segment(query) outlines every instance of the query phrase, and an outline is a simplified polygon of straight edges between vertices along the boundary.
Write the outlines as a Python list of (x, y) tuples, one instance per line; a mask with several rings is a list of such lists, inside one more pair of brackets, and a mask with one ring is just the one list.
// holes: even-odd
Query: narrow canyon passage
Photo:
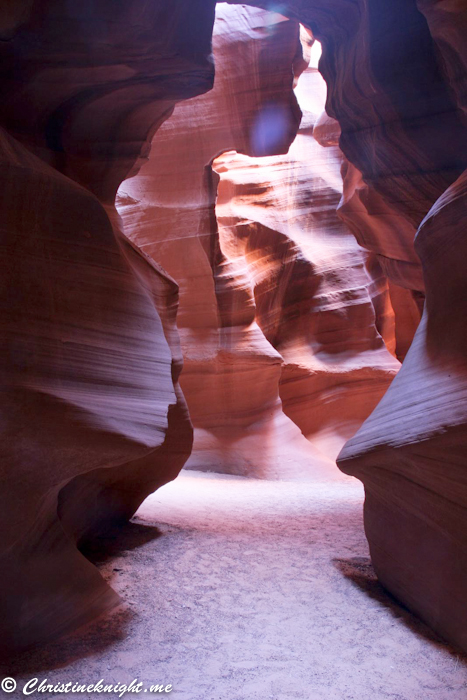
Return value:
[[(86, 0), (15, 0), (0, 7), (3, 100), (0, 106), (0, 280), (1, 370), (0, 451), (0, 698), (26, 696), (25, 683), (34, 676), (51, 685), (35, 697), (123, 697), (133, 682), (183, 700), (354, 700), (467, 700), (467, 316), (464, 310), (467, 294), (467, 4), (461, 0), (250, 0), (246, 3), (205, 0)], [(88, 690), (101, 680), (114, 690)], [(79, 692), (54, 688), (77, 683)]]
[(385, 593), (373, 575), (362, 525), (363, 489), (359, 481), (335, 471), (315, 482), (262, 481), (235, 476), (186, 471), (145, 501), (130, 524), (112, 541), (103, 541), (102, 548), (89, 553), (104, 576), (125, 601), (114, 615), (89, 627), (85, 633), (46, 647), (23, 660), (23, 669), (14, 669), (16, 678), (47, 677), (48, 682), (71, 681), (130, 683), (135, 677), (146, 685), (169, 682), (173, 687), (170, 697), (185, 700), (265, 700), (281, 698), (303, 700), (466, 700), (467, 660), (438, 640), (428, 628)]

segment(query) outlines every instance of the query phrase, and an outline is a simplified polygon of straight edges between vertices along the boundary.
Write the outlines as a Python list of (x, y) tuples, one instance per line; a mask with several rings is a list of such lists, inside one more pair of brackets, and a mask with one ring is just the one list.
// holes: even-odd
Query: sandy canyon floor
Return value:
[[(136, 678), (148, 687), (155, 683), (173, 684), (172, 693), (156, 695), (177, 700), (467, 700), (467, 658), (441, 642), (428, 629), (382, 590), (373, 573), (362, 525), (363, 489), (359, 482), (336, 471), (328, 479), (311, 482), (270, 482), (188, 471), (147, 499), (132, 522), (117, 536), (104, 542), (89, 554), (125, 602), (113, 615), (66, 640), (26, 655), (1, 671), (17, 680), (19, 689), (5, 697), (25, 697), (19, 690), (30, 677), (47, 678), (48, 682), (129, 683)], [(65, 698), (79, 695), (35, 694), (30, 697)], [(80, 695), (79, 697), (114, 697), (118, 695)], [(157, 697), (149, 693), (124, 697)]]

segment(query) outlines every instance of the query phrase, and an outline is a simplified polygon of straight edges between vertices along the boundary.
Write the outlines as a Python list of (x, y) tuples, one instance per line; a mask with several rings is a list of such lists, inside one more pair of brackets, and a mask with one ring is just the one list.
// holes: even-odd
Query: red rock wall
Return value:
[[(214, 216), (217, 179), (210, 166), (212, 159), (230, 148), (253, 156), (284, 153), (293, 139), (300, 115), (292, 92), (293, 78), (305, 67), (299, 50), (297, 20), (309, 27), (324, 46), (320, 69), (329, 89), (325, 111), (341, 125), (340, 147), (346, 158), (340, 215), (370, 254), (367, 287), (356, 282), (364, 277), (360, 252), (337, 282), (338, 290), (348, 274), (361, 295), (345, 322), (357, 318), (365, 354), (387, 366), (381, 334), (401, 358), (405, 353), (426, 291), (424, 315), (400, 373), (377, 408), (340, 454), (340, 468), (363, 479), (366, 488), (365, 525), (377, 573), (390, 590), (442, 634), (467, 650), (465, 467), (466, 418), (463, 241), (466, 200), (466, 10), (461, 0), (357, 0), (284, 0), (280, 9), (294, 21), (250, 24), (248, 10), (236, 9), (217, 37), (217, 49), (231, 70), (219, 73), (227, 88), (178, 108), (153, 152), (164, 168), (148, 201), (144, 172), (140, 171), (141, 192), (120, 191), (120, 208), (143, 252), (124, 239), (113, 201), (121, 182), (145, 163), (152, 138), (178, 102), (210, 90), (213, 78), (210, 48), (214, 2), (202, 0), (67, 3), (63, 0), (20, 0), (0, 8), (2, 212), (3, 216), (2, 365), (4, 394), (2, 491), (2, 646), (26, 646), (75, 627), (116, 603), (115, 596), (73, 544), (117, 519), (128, 517), (144, 496), (177, 473), (190, 451), (191, 429), (178, 384), (180, 352), (175, 329), (176, 283), (154, 263), (151, 247), (157, 239), (157, 260), (173, 260), (173, 277), (182, 279), (181, 343), (188, 358), (185, 386), (195, 396), (206, 396), (192, 410), (201, 438), (194, 463), (241, 464), (243, 472), (284, 477), (284, 444), (296, 465), (323, 463), (281, 408), (283, 354), (290, 367), (296, 362), (292, 340), (305, 336), (292, 316), (270, 313), (271, 295), (261, 279), (249, 280), (254, 256), (264, 258), (264, 239), (246, 251), (247, 270), (225, 254)], [(302, 280), (329, 285), (329, 277), (290, 235), (283, 258), (306, 270)], [(306, 307), (308, 286), (280, 282), (287, 309)], [(247, 460), (260, 439), (264, 454), (262, 463)], [(316, 344), (332, 326), (315, 326), (311, 337)], [(186, 116), (194, 130), (175, 134)], [(262, 267), (275, 279), (274, 256)], [(148, 222), (158, 217), (155, 232), (148, 235)], [(305, 374), (316, 358), (306, 352)], [(206, 393), (196, 378), (203, 367)], [(177, 167), (184, 158), (197, 166)], [(239, 200), (238, 182), (231, 200)], [(240, 388), (256, 384), (255, 393)], [(173, 256), (177, 238), (184, 241)]]
[(1, 529), (1, 647), (11, 649), (35, 644), (79, 626), (117, 603), (117, 597), (74, 544), (130, 516), (149, 493), (176, 476), (191, 451), (192, 430), (178, 380), (182, 360), (175, 322), (178, 298), (177, 284), (123, 236), (113, 197), (122, 179), (135, 167), (156, 127), (170, 114), (175, 103), (210, 88), (214, 69), (209, 55), (214, 3), (177, 1), (168, 9), (165, 2), (115, 4), (104, 0), (74, 4), (58, 1), (11, 3), (0, 14), (3, 29), (1, 86), (4, 97), (0, 107), (1, 142), (2, 280), (2, 387), (3, 391)]
[(394, 346), (394, 317), (385, 285), (381, 290), (367, 265), (368, 255), (359, 247), (347, 226), (340, 221), (336, 211), (342, 192), (341, 166), (343, 157), (338, 146), (321, 147), (313, 137), (314, 127), (323, 105), (326, 92), (324, 83), (316, 68), (310, 67), (300, 78), (297, 89), (303, 116), (299, 132), (286, 156), (254, 159), (232, 153), (216, 159), (214, 166), (221, 177), (216, 211), (219, 223), (221, 248), (228, 259), (246, 274), (253, 292), (256, 320), (266, 338), (281, 355), (283, 363), (280, 384), (280, 394), (284, 411), (314, 445), (333, 460), (346, 439), (352, 435), (377, 404), (399, 367), (385, 345), (377, 328), (380, 318), (385, 295), (388, 309), (387, 342)]
[(340, 454), (339, 465), (344, 471), (362, 479), (366, 490), (365, 525), (374, 565), (381, 582), (411, 609), (415, 611), (431, 626), (462, 649), (467, 649), (467, 612), (464, 592), (467, 573), (467, 501), (465, 485), (465, 448), (467, 437), (467, 404), (466, 325), (462, 307), (466, 285), (463, 267), (467, 205), (467, 174), (465, 173), (436, 201), (417, 232), (416, 248), (422, 260), (427, 292), (424, 314), (414, 340), (399, 374), (377, 408)]
[[(148, 163), (119, 189), (118, 208), (125, 222), (125, 232), (147, 253), (162, 264), (181, 285), (179, 324), (185, 363), (181, 381), (195, 430), (194, 451), (186, 466), (260, 477), (308, 477), (333, 460), (346, 438), (353, 434), (379, 400), (398, 368), (379, 335), (370, 289), (374, 283), (365, 265), (366, 256), (335, 212), (342, 192), (341, 153), (338, 148), (324, 150), (312, 137), (313, 126), (325, 103), (325, 84), (315, 68), (299, 79), (304, 111), (300, 133), (287, 156), (251, 158), (287, 150), (298, 126), (299, 113), (292, 76), (307, 65), (301, 55), (309, 52), (310, 36), (303, 35), (304, 47), (299, 44), (298, 25), (270, 12), (219, 5), (214, 31), (215, 84), (212, 92), (178, 106), (172, 118), (155, 134)], [(231, 148), (249, 155), (217, 157), (213, 173), (208, 164), (220, 152)], [(320, 452), (311, 449), (296, 426)]]
[[(262, 477), (296, 476), (331, 463), (309, 445), (296, 425), (283, 413), (279, 393), (282, 358), (265, 337), (256, 321), (254, 297), (248, 276), (223, 252), (220, 242), (215, 207), (219, 177), (211, 168), (211, 161), (222, 151), (233, 148), (244, 153), (285, 152), (294, 138), (301, 115), (293, 90), (294, 75), (306, 65), (302, 55), (298, 24), (275, 14), (252, 8), (237, 8), (219, 5), (213, 40), (217, 79), (211, 92), (177, 106), (174, 115), (155, 135), (148, 163), (133, 177), (121, 184), (117, 203), (127, 234), (143, 251), (162, 264), (180, 285), (180, 307), (178, 321), (184, 358), (184, 369), (181, 380), (195, 430), (194, 451), (188, 463), (189, 467)], [(278, 128), (268, 133), (263, 124), (270, 119)]]
[[(320, 69), (328, 85), (327, 112), (339, 121), (342, 133), (339, 144), (352, 166), (346, 173), (346, 189), (341, 213), (361, 236), (368, 233), (368, 216), (375, 201), (378, 207), (384, 202), (383, 216), (403, 217), (407, 223), (396, 237), (388, 231), (377, 238), (371, 230), (367, 238), (392, 282), (415, 293), (412, 298), (422, 307), (420, 276), (411, 246), (410, 227), (417, 231), (415, 249), (421, 260), (426, 299), (423, 317), (401, 371), (380, 404), (342, 451), (337, 462), (345, 472), (361, 477), (366, 488), (365, 525), (373, 559), (381, 580), (389, 590), (447, 638), (466, 651), (467, 607), (465, 599), (467, 513), (465, 499), (465, 469), (461, 458), (466, 442), (465, 352), (463, 310), (462, 236), (465, 217), (465, 173), (467, 166), (467, 134), (465, 116), (465, 74), (466, 3), (399, 0), (389, 3), (378, 0), (366, 3), (290, 0), (282, 11), (310, 26), (324, 46)], [(363, 191), (355, 168), (363, 174)]]
[[(465, 169), (465, 150), (457, 146), (465, 142), (466, 127), (462, 112), (451, 87), (454, 83), (458, 94), (462, 89), (463, 79), (450, 77), (466, 51), (460, 41), (465, 15), (463, 3), (454, 1), (442, 7), (432, 0), (420, 0), (421, 13), (415, 0), (396, 0), (390, 3), (380, 0), (368, 2), (348, 0), (288, 0), (281, 5), (283, 13), (296, 19), (312, 29), (324, 48), (319, 68), (328, 86), (326, 113), (338, 120), (342, 131), (340, 146), (350, 162), (360, 170), (366, 183), (373, 186), (391, 207), (417, 227), (436, 199)], [(444, 30), (454, 48), (445, 47), (446, 58), (441, 59), (434, 36), (440, 44), (439, 15), (449, 25)], [(268, 6), (268, 2), (257, 0), (251, 5)], [(425, 16), (430, 17), (430, 27)]]

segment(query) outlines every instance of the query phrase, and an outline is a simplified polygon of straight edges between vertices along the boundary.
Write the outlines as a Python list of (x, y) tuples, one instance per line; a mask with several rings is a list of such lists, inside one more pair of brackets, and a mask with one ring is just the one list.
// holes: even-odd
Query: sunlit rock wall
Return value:
[[(160, 262), (180, 284), (180, 310), (178, 319), (185, 362), (181, 380), (195, 430), (195, 444), (189, 467), (271, 478), (316, 476), (327, 465), (332, 474), (332, 461), (347, 437), (353, 434), (381, 397), (399, 366), (380, 336), (370, 288), (375, 284), (365, 265), (367, 256), (335, 212), (342, 193), (340, 149), (323, 149), (312, 137), (313, 126), (325, 104), (325, 85), (316, 68), (299, 78), (304, 114), (299, 138), (294, 141), (289, 156), (266, 157), (289, 150), (301, 117), (293, 87), (306, 64), (312, 39), (303, 30), (301, 44), (298, 25), (276, 14), (220, 4), (213, 36), (216, 77), (213, 91), (177, 107), (172, 118), (155, 134), (148, 164), (119, 188), (118, 206), (127, 234), (149, 255)], [(231, 149), (248, 155), (215, 159), (213, 172), (209, 163), (220, 153)]]
[[(215, 160), (214, 168), (221, 175), (216, 211), (219, 224), (221, 247), (227, 259), (246, 275), (253, 293), (256, 320), (268, 341), (280, 354), (283, 361), (280, 388), (283, 410), (300, 428), (313, 445), (333, 459), (346, 439), (353, 435), (381, 398), (400, 365), (387, 349), (395, 350), (395, 321), (384, 275), (374, 276), (375, 266), (368, 268), (369, 254), (359, 246), (348, 227), (340, 220), (336, 210), (342, 195), (342, 153), (336, 145), (321, 146), (312, 135), (323, 106), (326, 92), (324, 81), (313, 64), (301, 75), (296, 91), (303, 114), (300, 130), (287, 155), (257, 159), (230, 153)], [(381, 334), (386, 335), (386, 347)]]
[(215, 88), (209, 93), (179, 105), (171, 119), (164, 124), (153, 140), (149, 161), (137, 175), (121, 184), (117, 203), (127, 234), (146, 254), (159, 261), (180, 285), (180, 307), (178, 322), (184, 359), (184, 369), (181, 380), (195, 430), (194, 451), (187, 465), (192, 467), (260, 477), (301, 476), (331, 464), (306, 441), (299, 429), (283, 412), (279, 392), (283, 360), (280, 354), (268, 341), (257, 322), (253, 291), (247, 274), (225, 256), (220, 244), (215, 208), (219, 176), (211, 168), (211, 161), (223, 151), (232, 149), (251, 154), (286, 152), (294, 138), (302, 117), (293, 90), (294, 78), (305, 66), (298, 24), (273, 13), (251, 8), (237, 8), (219, 4), (213, 39), (216, 70)]
[[(319, 68), (328, 86), (326, 112), (339, 122), (342, 131), (340, 146), (348, 160), (362, 172), (365, 182), (375, 188), (392, 208), (417, 227), (436, 199), (465, 169), (465, 149), (458, 146), (465, 143), (466, 128), (461, 105), (465, 99), (465, 74), (462, 69), (466, 51), (461, 39), (465, 34), (465, 7), (457, 0), (443, 4), (430, 0), (411, 0), (372, 0), (368, 2), (348, 0), (286, 0), (281, 4), (282, 12), (311, 28), (324, 49)], [(270, 7), (270, 0), (255, 0), (252, 5)]]
[[(420, 320), (424, 296), (424, 284), (421, 263), (414, 247), (415, 228), (406, 218), (387, 204), (385, 200), (375, 189), (364, 182), (362, 173), (343, 156), (341, 170), (343, 182), (343, 193), (336, 210), (339, 216), (347, 225), (362, 248), (366, 249), (371, 255), (367, 258), (367, 268), (373, 280), (375, 294), (373, 298), (377, 315), (377, 326), (386, 343), (401, 361), (407, 353)], [(324, 147), (338, 146), (341, 133), (339, 123), (323, 111), (315, 125), (313, 133), (315, 139)]]
[[(192, 465), (281, 478), (327, 469), (327, 462), (282, 409), (285, 370), (296, 363), (295, 338), (311, 338), (303, 363), (306, 376), (318, 341), (322, 357), (327, 326), (303, 330), (295, 317), (271, 313), (268, 287), (227, 246), (227, 221), (220, 236), (214, 208), (219, 177), (211, 168), (212, 159), (231, 149), (254, 157), (285, 153), (298, 127), (300, 113), (292, 91), (294, 78), (305, 68), (296, 22), (309, 26), (324, 48), (320, 68), (328, 87), (326, 114), (339, 122), (344, 184), (338, 213), (370, 255), (363, 270), (363, 253), (347, 242), (339, 255), (322, 243), (337, 264), (336, 289), (359, 289), (355, 304), (342, 297), (344, 328), (351, 318), (363, 333), (361, 347), (373, 374), (389, 377), (395, 365), (380, 342), (403, 358), (426, 296), (423, 318), (402, 369), (379, 406), (341, 453), (340, 466), (363, 479), (367, 494), (365, 524), (375, 566), (384, 585), (444, 635), (467, 650), (465, 492), (466, 393), (463, 260), (467, 155), (466, 100), (466, 9), (460, 0), (284, 0), (280, 8), (292, 21), (244, 8), (221, 9), (216, 42), (220, 81), (210, 95), (179, 107), (168, 123), (174, 104), (210, 90), (215, 70), (209, 52), (215, 5), (209, 0), (66, 2), (62, 0), (19, 0), (0, 7), (2, 211), (4, 253), (2, 257), (2, 521), (1, 646), (29, 645), (76, 627), (118, 601), (74, 543), (131, 514), (145, 494), (176, 475), (190, 451), (191, 429), (177, 380), (182, 360), (175, 327), (177, 286), (159, 262), (182, 284), (180, 325), (187, 370), (183, 384), (191, 398), (197, 439)], [(289, 229), (284, 261), (298, 259), (312, 285), (332, 288), (322, 253), (317, 261)], [(281, 282), (287, 309), (306, 309), (308, 287)], [(126, 239), (113, 202), (120, 183), (146, 163), (152, 140), (151, 161), (120, 190), (119, 209), (129, 227)], [(326, 118), (317, 116), (315, 124), (326, 131)], [(152, 138), (163, 122), (163, 139)], [(274, 269), (274, 255), (262, 269)], [(325, 177), (317, 191), (330, 189)], [(338, 180), (332, 175), (332, 202)], [(151, 171), (152, 158), (162, 174)]]
[[(342, 215), (354, 219), (356, 201), (353, 180), (359, 184), (361, 172), (369, 204), (373, 191), (383, 198), (387, 215), (401, 217), (416, 231), (415, 250), (421, 260), (426, 301), (421, 323), (400, 372), (379, 406), (343, 450), (337, 462), (345, 472), (361, 477), (366, 488), (365, 527), (377, 573), (388, 589), (448, 639), (467, 650), (467, 602), (463, 594), (467, 581), (466, 533), (467, 523), (465, 466), (461, 457), (467, 446), (467, 426), (464, 324), (464, 273), (462, 267), (465, 212), (465, 173), (467, 166), (467, 130), (465, 118), (466, 3), (405, 0), (360, 2), (287, 0), (281, 11), (310, 27), (324, 46), (320, 69), (328, 85), (327, 111), (341, 126), (340, 146), (352, 167), (348, 172)], [(395, 237), (388, 231), (378, 242), (372, 235), (369, 241), (381, 258), (394, 245), (384, 267), (392, 282), (407, 289), (422, 309), (423, 294), (409, 238), (410, 228), (404, 227), (407, 232)]]

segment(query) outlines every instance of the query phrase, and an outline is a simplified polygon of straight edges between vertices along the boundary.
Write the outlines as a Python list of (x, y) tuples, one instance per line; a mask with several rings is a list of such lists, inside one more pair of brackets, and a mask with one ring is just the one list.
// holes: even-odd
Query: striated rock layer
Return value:
[(316, 68), (310, 67), (300, 78), (297, 91), (304, 117), (299, 132), (287, 156), (255, 159), (230, 153), (215, 160), (214, 167), (221, 177), (216, 210), (220, 228), (220, 243), (225, 256), (247, 275), (254, 297), (256, 319), (266, 338), (281, 355), (283, 362), (280, 391), (284, 412), (298, 425), (305, 436), (324, 453), (334, 458), (345, 440), (353, 434), (379, 401), (400, 366), (387, 349), (379, 331), (386, 335), (387, 345), (395, 349), (394, 316), (388, 296), (386, 279), (382, 287), (367, 264), (368, 254), (360, 248), (349, 230), (335, 212), (343, 190), (340, 169), (343, 157), (337, 145), (322, 148), (313, 137), (313, 130), (324, 101), (325, 86)]
[[(466, 650), (465, 469), (461, 459), (466, 439), (463, 237), (467, 128), (465, 117), (465, 9), (462, 2), (426, 0), (284, 0), (279, 8), (286, 18), (243, 7), (220, 10), (216, 49), (221, 80), (209, 96), (180, 107), (153, 144), (154, 172), (144, 170), (120, 191), (120, 208), (130, 236), (149, 256), (123, 237), (113, 198), (121, 182), (145, 163), (152, 138), (179, 101), (209, 91), (214, 77), (210, 51), (214, 1), (195, 0), (70, 3), (62, 0), (20, 0), (0, 8), (2, 102), (0, 106), (3, 236), (2, 335), (3, 441), (1, 645), (26, 646), (77, 626), (115, 603), (114, 595), (74, 545), (117, 519), (128, 517), (145, 495), (178, 472), (189, 452), (192, 432), (177, 382), (181, 359), (175, 331), (176, 284), (153, 260), (161, 261), (182, 285), (181, 341), (188, 360), (184, 385), (191, 398), (197, 435), (194, 463), (259, 475), (289, 476), (294, 465), (325, 465), (281, 407), (280, 394), (290, 416), (295, 408), (283, 378), (292, 367), (296, 387), (336, 360), (337, 375), (369, 367), (386, 381), (395, 368), (379, 337), (401, 358), (406, 352), (426, 293), (422, 322), (399, 375), (380, 404), (339, 456), (340, 468), (363, 479), (367, 493), (365, 525), (376, 568), (384, 585), (444, 635)], [(326, 113), (339, 122), (344, 186), (338, 213), (370, 255), (363, 270), (363, 255), (330, 215), (336, 202), (336, 177), (316, 183), (316, 192), (326, 200), (306, 225), (301, 214), (313, 199), (303, 186), (304, 203), (293, 202), (299, 223), (317, 240), (320, 216), (330, 220), (345, 248), (337, 253), (330, 239), (313, 252), (297, 233), (261, 216), (247, 217), (239, 210), (217, 230), (215, 202), (219, 176), (210, 167), (214, 158), (231, 149), (254, 157), (286, 153), (298, 127), (300, 113), (291, 87), (304, 66), (297, 22), (303, 22), (324, 45), (320, 68), (328, 86)], [(222, 179), (235, 185), (219, 204), (245, 208), (235, 165)], [(332, 150), (339, 131), (325, 115), (315, 117), (317, 137)], [(313, 435), (321, 432), (319, 414), (297, 409), (295, 420)], [(348, 358), (339, 342), (339, 328), (355, 329)], [(282, 247), (269, 255), (265, 226)], [(318, 387), (320, 399), (339, 387), (338, 383)], [(270, 9), (269, 0), (250, 3)]]
[(283, 413), (279, 393), (282, 357), (267, 340), (257, 323), (253, 293), (247, 275), (227, 258), (221, 248), (215, 210), (219, 176), (211, 168), (212, 159), (227, 148), (258, 155), (287, 151), (299, 126), (301, 114), (293, 91), (294, 77), (305, 65), (298, 24), (276, 14), (250, 8), (235, 8), (219, 4), (213, 39), (216, 68), (215, 88), (209, 93), (179, 105), (173, 116), (154, 136), (149, 161), (138, 174), (122, 184), (117, 202), (127, 235), (147, 254), (162, 264), (180, 285), (180, 307), (178, 322), (184, 358), (184, 369), (181, 380), (195, 430), (195, 444), (189, 467), (262, 477), (291, 476), (306, 472), (327, 462), (307, 442), (296, 425)]
[(129, 173), (158, 125), (169, 115), (175, 102), (210, 88), (214, 68), (209, 56), (214, 3), (183, 0), (172, 3), (169, 13), (164, 2), (118, 4), (106, 0), (75, 5), (57, 1), (12, 3), (0, 13), (3, 31), (1, 85), (5, 96), (0, 109), (1, 140), (2, 282), (2, 449), (0, 629), (2, 650), (34, 645), (82, 624), (119, 602), (117, 597), (75, 546), (114, 523), (129, 517), (149, 493), (176, 476), (191, 451), (192, 430), (178, 380), (182, 358), (175, 324), (178, 296), (177, 283), (124, 237), (113, 199), (121, 180)]
[[(324, 46), (320, 69), (328, 85), (327, 113), (338, 121), (341, 129), (340, 145), (351, 166), (344, 170), (345, 184), (341, 212), (364, 246), (373, 251), (392, 284), (408, 291), (420, 309), (426, 289), (426, 303), (421, 324), (401, 370), (380, 404), (343, 450), (337, 462), (343, 470), (362, 479), (366, 487), (365, 526), (375, 565), (384, 585), (437, 630), (466, 651), (467, 608), (464, 593), (467, 576), (465, 549), (467, 523), (465, 470), (460, 457), (466, 446), (465, 347), (462, 304), (464, 288), (462, 222), (465, 217), (465, 170), (467, 166), (467, 124), (465, 120), (466, 13), (464, 3), (405, 0), (360, 2), (287, 0), (281, 10), (311, 27)], [(378, 231), (367, 225), (374, 209), (392, 225)], [(423, 280), (412, 247), (412, 232), (417, 229), (416, 250), (422, 261)], [(401, 228), (393, 217), (406, 221)]]
[[(300, 77), (303, 117), (301, 131), (287, 156), (250, 158), (288, 150), (300, 118), (292, 77), (306, 66), (302, 53), (309, 53), (310, 36), (302, 33), (302, 48), (297, 24), (270, 12), (218, 5), (214, 30), (215, 84), (212, 92), (178, 106), (172, 118), (154, 136), (149, 162), (119, 188), (118, 206), (128, 236), (149, 255), (160, 262), (180, 284), (180, 309), (178, 320), (185, 363), (181, 381), (195, 430), (195, 444), (189, 467), (266, 477), (307, 477), (331, 462), (348, 436), (352, 435), (379, 400), (400, 365), (387, 351), (378, 331), (371, 291), (374, 282), (365, 266), (366, 256), (335, 212), (342, 190), (340, 149), (323, 149), (312, 137), (313, 125), (324, 105), (325, 85), (315, 68)], [(219, 152), (232, 149), (248, 155), (216, 158), (213, 171), (209, 164)], [(308, 437), (317, 451), (302, 436)]]
[[(389, 206), (417, 227), (434, 202), (465, 169), (466, 155), (464, 146), (467, 130), (458, 95), (463, 94), (464, 74), (460, 68), (465, 50), (458, 37), (463, 35), (465, 11), (461, 3), (453, 1), (448, 8), (432, 0), (396, 0), (390, 3), (379, 0), (349, 2), (345, 0), (285, 0), (281, 5), (281, 11), (312, 29), (314, 36), (322, 43), (323, 53), (319, 67), (328, 87), (326, 112), (339, 122), (341, 130), (340, 146), (348, 160), (362, 172), (365, 182), (382, 195)], [(248, 4), (269, 7), (269, 0), (256, 0)], [(437, 48), (443, 45), (443, 61)], [(442, 33), (450, 38), (443, 42)]]
[[(375, 296), (374, 301), (378, 319), (378, 327), (388, 345), (402, 362), (409, 348), (420, 319), (424, 295), (424, 283), (420, 260), (414, 249), (415, 228), (407, 219), (387, 204), (385, 200), (375, 189), (364, 182), (362, 173), (343, 156), (341, 171), (343, 186), (342, 196), (337, 208), (338, 215), (348, 226), (361, 246), (371, 253), (367, 261), (367, 268), (374, 281)], [(338, 122), (330, 117), (323, 111), (315, 125), (313, 135), (322, 146), (329, 147), (338, 145), (341, 132)]]
[(416, 247), (423, 264), (427, 293), (423, 317), (401, 371), (379, 405), (360, 430), (346, 445), (339, 457), (339, 468), (365, 481), (365, 525), (375, 568), (382, 583), (441, 634), (467, 650), (467, 602), (465, 598), (467, 571), (467, 495), (464, 453), (467, 436), (467, 363), (465, 354), (467, 326), (459, 305), (467, 291), (463, 267), (467, 205), (467, 171), (439, 198), (423, 221), (417, 234)]

